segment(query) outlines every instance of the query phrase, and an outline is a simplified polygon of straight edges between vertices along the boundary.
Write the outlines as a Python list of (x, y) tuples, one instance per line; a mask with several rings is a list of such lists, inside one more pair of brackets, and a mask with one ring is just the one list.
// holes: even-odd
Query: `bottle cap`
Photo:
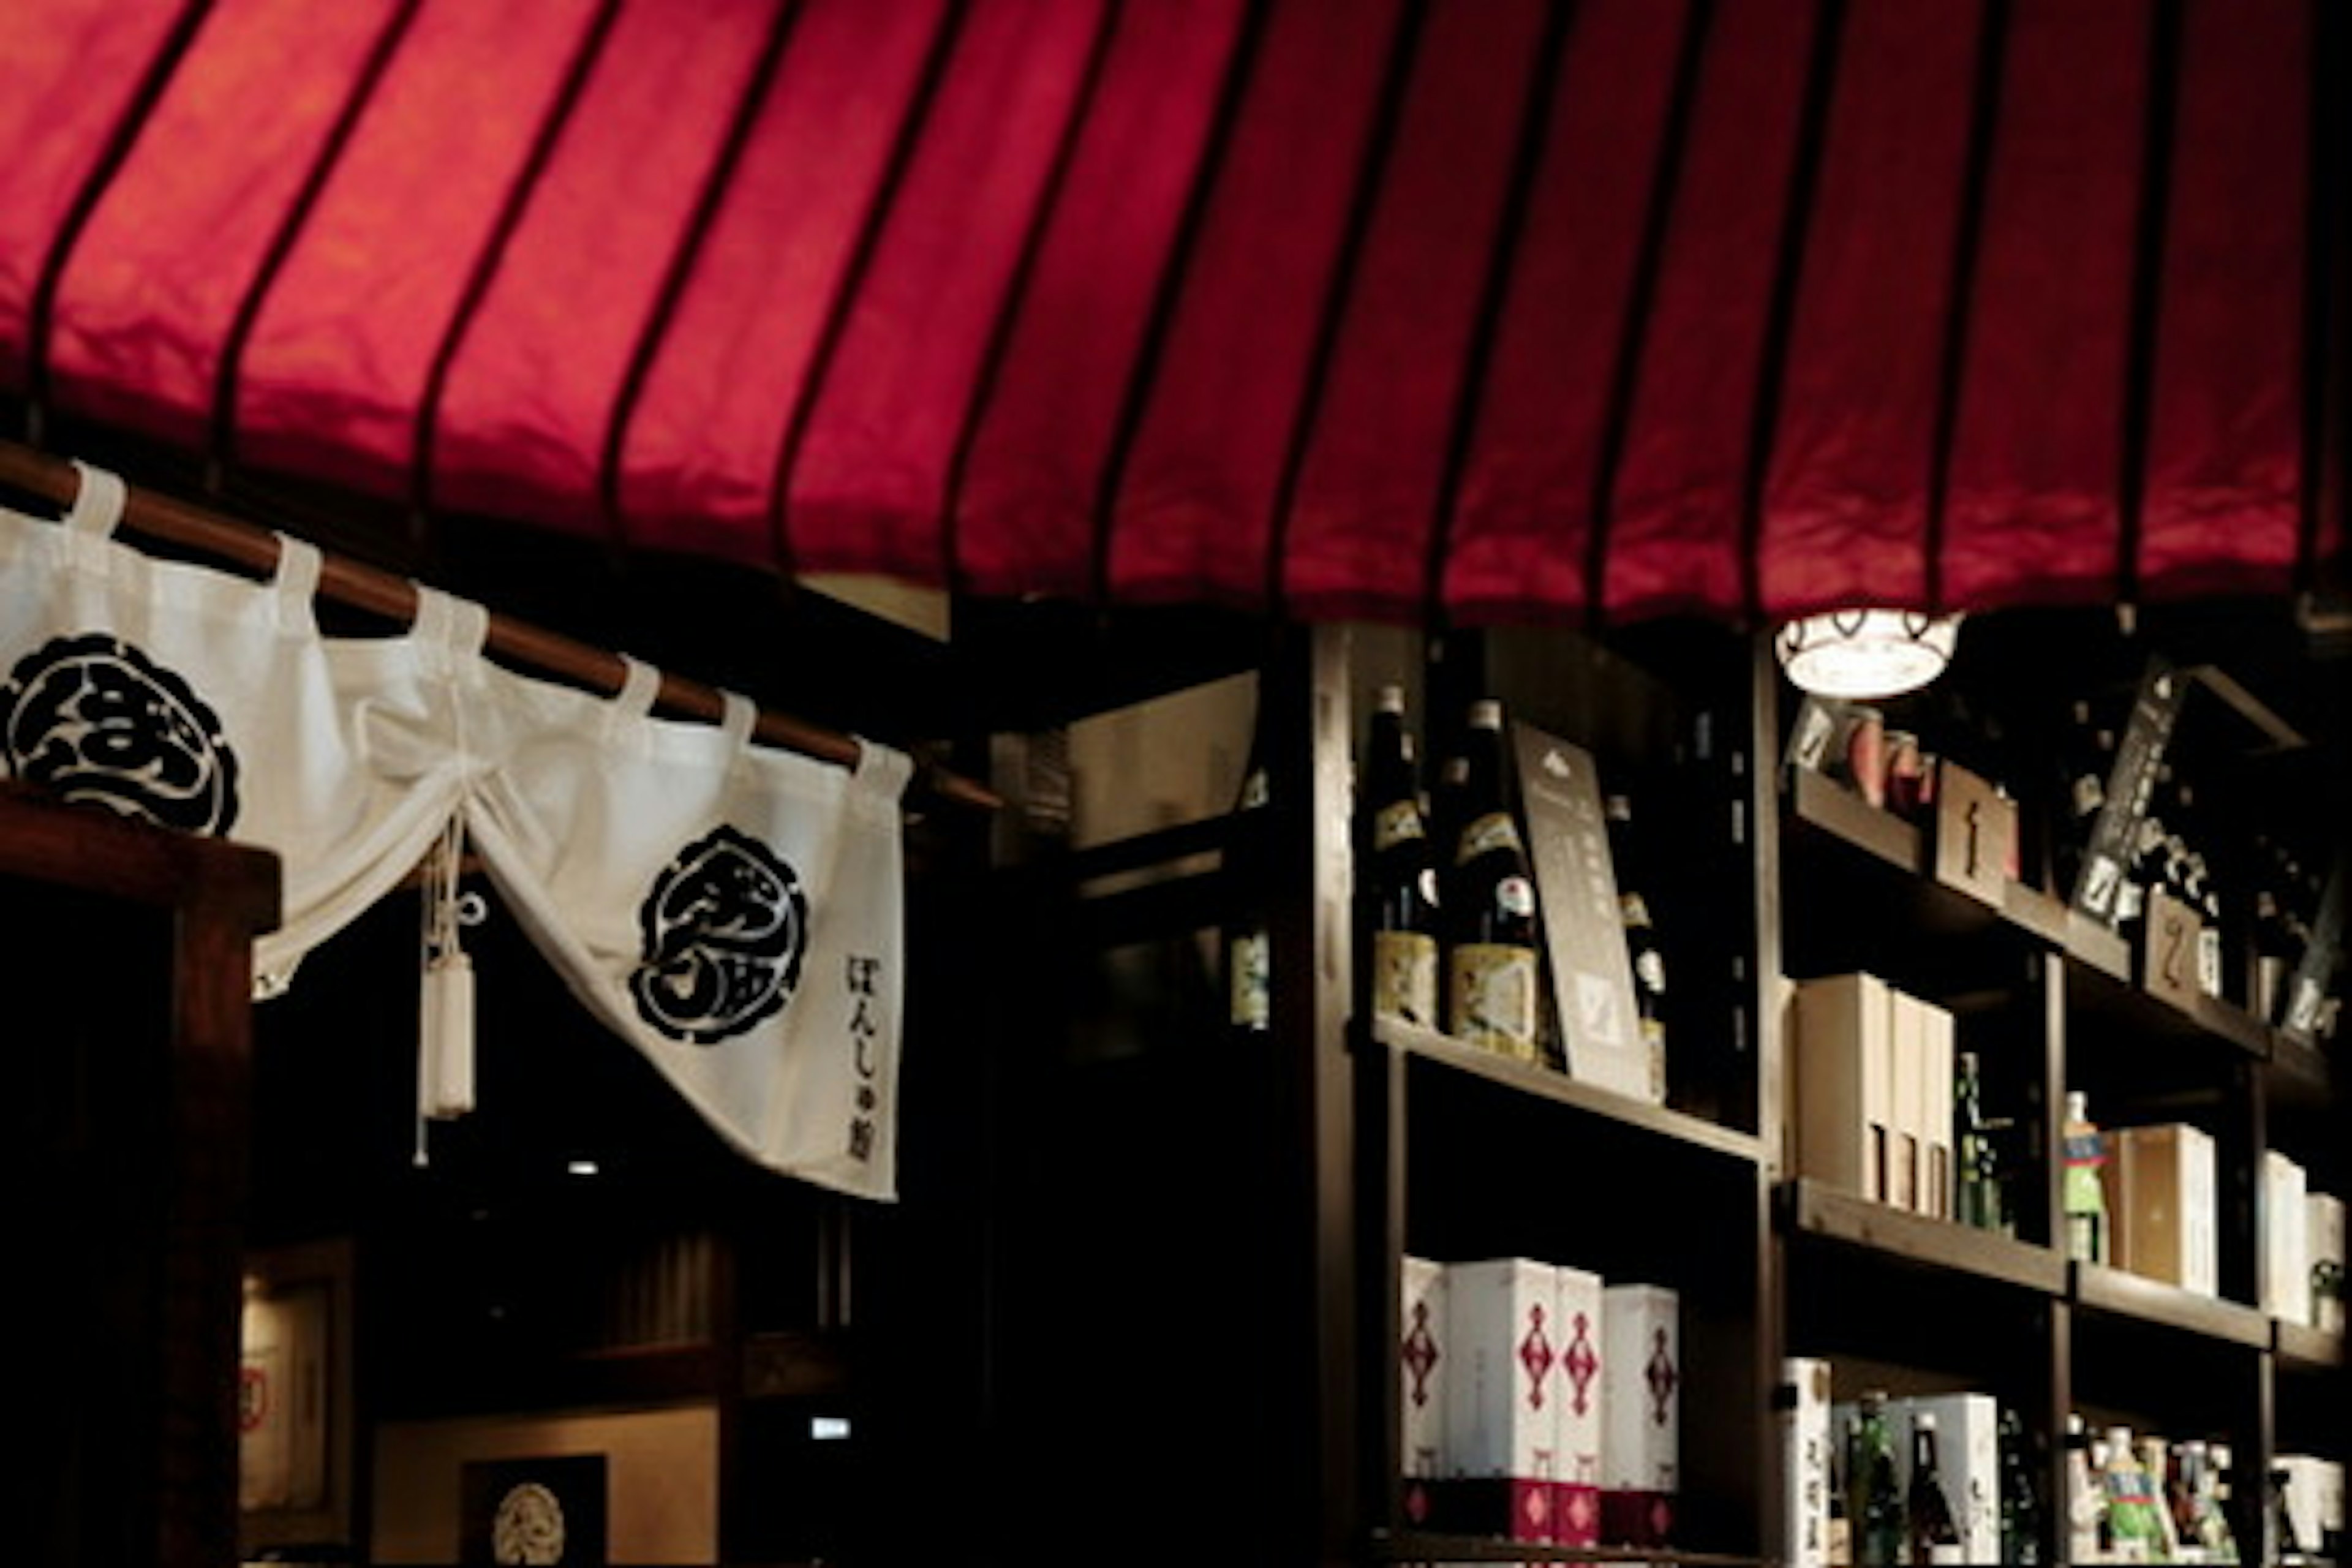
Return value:
[(2067, 1117), (2070, 1121), (2087, 1121), (2087, 1100), (2086, 1091), (2075, 1089), (2067, 1091), (2065, 1098), (2065, 1109)]
[(1384, 684), (1378, 689), (1375, 706), (1378, 711), (1402, 715), (1405, 710), (1404, 688), (1399, 684)]
[(1937, 1428), (1937, 1423), (1934, 1413), (1927, 1411), (1915, 1412), (1913, 1418), (1914, 1430), (1932, 1432)]
[(1468, 723), (1471, 728), (1497, 731), (1502, 728), (1502, 705), (1498, 700), (1484, 699), (1473, 702), (1469, 710)]

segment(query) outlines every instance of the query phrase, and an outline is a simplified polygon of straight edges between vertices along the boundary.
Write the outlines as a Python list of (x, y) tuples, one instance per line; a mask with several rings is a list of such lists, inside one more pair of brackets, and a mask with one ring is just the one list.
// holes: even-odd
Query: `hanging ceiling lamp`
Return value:
[(1890, 697), (1923, 687), (1941, 674), (1952, 657), (1960, 618), (1958, 615), (1938, 617), (1913, 610), (1873, 607), (1837, 609), (1783, 623), (1774, 639), (1780, 662), (1789, 678), (1801, 689), (1825, 697), (1859, 700)]

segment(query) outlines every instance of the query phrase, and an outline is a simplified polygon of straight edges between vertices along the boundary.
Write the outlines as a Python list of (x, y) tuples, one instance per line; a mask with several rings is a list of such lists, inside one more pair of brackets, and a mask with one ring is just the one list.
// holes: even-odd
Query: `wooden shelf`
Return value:
[(1670, 1564), (1684, 1568), (1765, 1568), (1766, 1558), (1654, 1548), (1559, 1545), (1510, 1541), (1498, 1538), (1413, 1532), (1375, 1533), (1368, 1554), (1375, 1562), (1405, 1563), (1632, 1563)]
[(2308, 1326), (2282, 1320), (2273, 1320), (2273, 1348), (2282, 1366), (2293, 1370), (2323, 1371), (2339, 1370), (2346, 1364), (2345, 1340), (2342, 1334), (2326, 1333)]
[(1944, 1269), (2053, 1296), (2064, 1290), (2067, 1261), (2051, 1249), (2014, 1238), (1904, 1211), (1801, 1177), (1782, 1186), (1783, 1222), (1793, 1233), (1868, 1250), (1912, 1265)]
[(2272, 1348), (2272, 1321), (2252, 1307), (2191, 1292), (2172, 1285), (2111, 1268), (2075, 1261), (2071, 1264), (2070, 1292), (2075, 1303), (2084, 1309), (2155, 1324), (2259, 1350)]
[(1795, 773), (1790, 812), (1799, 825), (1882, 866), (1910, 904), (1909, 920), (1927, 933), (1948, 935), (2007, 929), (2053, 948), (2065, 944), (2071, 935), (2070, 912), (2063, 902), (2036, 889), (2015, 883), (2005, 884), (1998, 906), (1936, 878), (1930, 832), (1882, 808), (1872, 806), (1856, 793), (1808, 770)]
[(2314, 1043), (2282, 1032), (2273, 1032), (2271, 1042), (2269, 1085), (2274, 1103), (2309, 1109), (2323, 1109), (2334, 1103), (2335, 1093), (2333, 1067), (2326, 1054)]
[(2200, 997), (2195, 1008), (2183, 1008), (2148, 993), (2097, 961), (2088, 960), (2070, 946), (2068, 952), (2069, 1003), (2077, 1012), (2116, 1032), (2126, 1032), (2137, 1038), (2181, 1043), (2207, 1039), (2258, 1060), (2273, 1055), (2274, 1031), (2242, 1009), (2210, 997)]
[(1536, 1097), (1706, 1151), (1750, 1163), (1761, 1161), (1761, 1142), (1755, 1135), (1665, 1107), (1650, 1104), (1578, 1079), (1553, 1069), (1519, 1063), (1465, 1044), (1440, 1032), (1381, 1018), (1372, 1025), (1371, 1037), (1377, 1045)]

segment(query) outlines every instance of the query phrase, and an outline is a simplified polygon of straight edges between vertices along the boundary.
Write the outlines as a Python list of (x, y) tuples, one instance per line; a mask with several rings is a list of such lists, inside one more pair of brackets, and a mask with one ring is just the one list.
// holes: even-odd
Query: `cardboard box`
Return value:
[(1402, 1259), (1402, 1293), (1399, 1342), (1400, 1399), (1400, 1456), (1404, 1520), (1416, 1526), (1426, 1525), (1431, 1509), (1430, 1483), (1444, 1477), (1444, 1387), (1451, 1357), (1446, 1336), (1446, 1272), (1442, 1263), (1409, 1256)]
[(2284, 1507), (2297, 1549), (2306, 1556), (2324, 1556), (2340, 1542), (2344, 1525), (2344, 1471), (2341, 1464), (2311, 1455), (2279, 1455), (2273, 1462), (2286, 1476)]
[(1560, 1348), (1555, 1369), (1559, 1425), (1559, 1459), (1552, 1507), (1553, 1541), (1567, 1545), (1596, 1545), (1601, 1539), (1604, 1397), (1607, 1373), (1605, 1287), (1600, 1275), (1563, 1265), (1558, 1270), (1559, 1291), (1557, 1315)]
[(1556, 1368), (1559, 1351), (1558, 1269), (1549, 1264), (1517, 1258), (1450, 1264), (1445, 1269), (1447, 1349), (1452, 1352), (1444, 1392), (1444, 1426), (1442, 1445), (1448, 1477), (1432, 1489), (1431, 1528), (1444, 1531), (1496, 1535), (1529, 1542), (1549, 1542), (1560, 1430)]
[(1896, 994), (1897, 1005), (1913, 1013), (1920, 1054), (1920, 1097), (1917, 1116), (1919, 1213), (1948, 1221), (1955, 1215), (1955, 1166), (1952, 1144), (1955, 1029), (1953, 1016), (1943, 1007)]
[(1836, 1482), (1832, 1461), (1831, 1367), (1826, 1360), (1791, 1357), (1783, 1362), (1781, 1380), (1774, 1395), (1782, 1458), (1784, 1532), (1780, 1560), (1786, 1568), (1826, 1568), (1830, 1561), (1830, 1492)]
[[(2306, 1247), (2313, 1281), (2313, 1325), (2325, 1332), (2343, 1334), (2346, 1321), (2343, 1275), (2346, 1254), (2346, 1210), (2342, 1200), (2331, 1194), (2313, 1193), (2306, 1194)], [(2333, 1288), (2323, 1291), (2323, 1279)]]
[(1627, 1283), (1605, 1288), (1602, 1386), (1602, 1538), (1608, 1543), (1655, 1548), (1670, 1544), (1678, 1478), (1679, 1401), (1681, 1369), (1678, 1294), (1670, 1288)]
[(2116, 1267), (2210, 1297), (2219, 1295), (2216, 1152), (2212, 1137), (2193, 1124), (2171, 1123), (2112, 1130), (2107, 1138), (2106, 1161), (2101, 1173), (2112, 1235), (2112, 1258)]
[(2284, 1321), (2307, 1325), (2311, 1308), (2310, 1271), (2307, 1247), (2306, 1175), (2301, 1164), (2274, 1149), (2264, 1152), (2260, 1274), (2263, 1310)]
[(1924, 1175), (1927, 1161), (1927, 1070), (1925, 1016), (1917, 1000), (1891, 988), (1885, 993), (1891, 1021), (1888, 1041), (1893, 1104), (1885, 1200), (1892, 1206), (1912, 1212), (1925, 1212)]
[(1794, 1122), (1795, 1164), (1801, 1174), (1874, 1200), (1887, 1201), (1894, 1141), (1893, 994), (1884, 981), (1862, 973), (1806, 981), (1796, 987), (1794, 1042), (1795, 1086), (1790, 1107)]
[(1906, 1398), (1890, 1401), (1889, 1422), (1895, 1443), (1898, 1481), (1907, 1495), (1913, 1459), (1913, 1416), (1922, 1413), (1933, 1415), (1937, 1427), (1937, 1468), (1960, 1539), (1963, 1563), (1996, 1563), (2000, 1562), (2000, 1530), (1998, 1403), (1992, 1396), (1973, 1392)]

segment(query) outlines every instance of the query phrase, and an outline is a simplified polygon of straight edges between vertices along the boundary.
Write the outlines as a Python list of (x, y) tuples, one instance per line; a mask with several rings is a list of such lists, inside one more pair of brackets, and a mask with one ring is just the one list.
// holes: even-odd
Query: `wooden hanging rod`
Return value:
[[(121, 526), (142, 535), (234, 563), (260, 577), (275, 573), (279, 550), (273, 531), (138, 486), (129, 486)], [(488, 617), (486, 650), (506, 662), (610, 695), (621, 690), (628, 669), (620, 655), (493, 612)], [(413, 621), (419, 606), (415, 584), (406, 577), (324, 552), (317, 593), (337, 604), (405, 625)], [(79, 489), (79, 478), (70, 462), (12, 441), (0, 440), (0, 482), (68, 509)], [(845, 767), (857, 763), (860, 744), (854, 737), (762, 708), (752, 732), (762, 742)], [(910, 792), (959, 806), (992, 812), (1003, 805), (1001, 797), (969, 777), (927, 763), (919, 763)], [(656, 695), (657, 705), (688, 717), (717, 722), (725, 711), (719, 690), (662, 670)]]

